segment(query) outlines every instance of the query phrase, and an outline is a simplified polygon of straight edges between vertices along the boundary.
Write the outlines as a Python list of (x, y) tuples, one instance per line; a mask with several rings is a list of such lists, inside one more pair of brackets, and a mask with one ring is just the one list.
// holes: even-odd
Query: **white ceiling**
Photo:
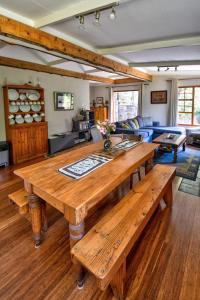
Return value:
[[(137, 63), (167, 61), (171, 62), (180, 60), (183, 61), (200, 60), (200, 0), (175, 0), (171, 1), (161, 0), (121, 0), (120, 5), (116, 7), (117, 18), (113, 21), (109, 20), (110, 9), (106, 10), (101, 13), (100, 22), (99, 26), (95, 25), (94, 20), (94, 13), (85, 17), (85, 30), (80, 29), (79, 22), (75, 16), (78, 11), (86, 12), (92, 8), (110, 4), (115, 0), (75, 0), (71, 1), (67, 0), (45, 0), (41, 1), (37, 0), (0, 0), (0, 13), (20, 20), (20, 16), (24, 22), (38, 26), (39, 23), (47, 26), (41, 27), (41, 29), (56, 35), (61, 36), (73, 42), (90, 49), (111, 55), (115, 59), (120, 59), (125, 63), (133, 62)], [(193, 75), (200, 74), (200, 67), (198, 64), (195, 69), (188, 65), (179, 69), (180, 74)], [(54, 66), (73, 69), (79, 72), (81, 68), (75, 63), (62, 63)], [(41, 54), (41, 60), (49, 62), (53, 59), (46, 54)], [(142, 68), (150, 73), (155, 74), (157, 68), (144, 67)], [(111, 77), (110, 73), (99, 72), (93, 74), (95, 75)], [(155, 42), (157, 46), (153, 47), (143, 44)], [(165, 47), (162, 42), (168, 40), (170, 46)], [(90, 70), (93, 68), (81, 66), (84, 71)], [(129, 52), (122, 47), (129, 45)], [(180, 45), (176, 46), (176, 42), (181, 40)], [(114, 47), (121, 47), (119, 50)], [(137, 50), (134, 49), (137, 44)]]

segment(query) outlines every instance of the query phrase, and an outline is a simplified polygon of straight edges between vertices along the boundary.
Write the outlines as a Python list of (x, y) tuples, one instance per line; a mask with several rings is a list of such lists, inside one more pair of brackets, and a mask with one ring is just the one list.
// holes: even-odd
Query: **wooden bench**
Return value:
[(141, 181), (106, 215), (91, 230), (72, 248), (71, 252), (74, 263), (80, 264), (89, 271), (96, 277), (98, 287), (104, 291), (110, 283), (114, 294), (117, 299), (124, 299), (124, 286), (126, 274), (126, 258), (135, 243), (141, 234), (144, 228), (157, 208), (162, 198), (164, 199), (168, 207), (172, 208), (172, 182), (175, 176), (175, 167), (160, 165), (156, 165), (148, 174), (145, 178)]
[(8, 198), (16, 204), (19, 208), (19, 213), (23, 215), (23, 214), (27, 214), (29, 211), (28, 198), (28, 194), (24, 188), (21, 189), (8, 195)]
[[(8, 195), (8, 198), (16, 204), (19, 208), (19, 212), (21, 215), (25, 215), (28, 220), (30, 220), (29, 211), (30, 211), (29, 209), (28, 194), (24, 188), (21, 189)], [(43, 231), (47, 231), (48, 227), (48, 224), (46, 210), (46, 202), (41, 199), (40, 200), (41, 209), (42, 227)], [(34, 208), (34, 203), (33, 206)]]

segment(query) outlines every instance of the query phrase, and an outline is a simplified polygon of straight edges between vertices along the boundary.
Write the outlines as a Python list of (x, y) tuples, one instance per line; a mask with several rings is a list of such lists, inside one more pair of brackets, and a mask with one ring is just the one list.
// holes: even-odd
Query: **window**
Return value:
[(115, 120), (118, 121), (125, 120), (137, 116), (138, 112), (139, 95), (139, 91), (118, 91), (113, 93), (115, 103), (114, 108), (115, 106), (115, 112), (114, 110), (115, 116)]
[(200, 125), (200, 87), (182, 87), (178, 88), (178, 124), (187, 125)]

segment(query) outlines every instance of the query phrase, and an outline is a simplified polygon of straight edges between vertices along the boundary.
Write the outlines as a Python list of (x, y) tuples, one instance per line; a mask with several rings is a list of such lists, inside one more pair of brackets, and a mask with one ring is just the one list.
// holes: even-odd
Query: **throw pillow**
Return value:
[(124, 122), (123, 124), (122, 122), (122, 128), (129, 129), (131, 129), (130, 124), (129, 126), (128, 122)]
[(152, 117), (144, 117), (142, 118), (143, 122), (143, 125), (144, 127), (153, 126), (153, 124)]
[(128, 122), (130, 126), (132, 129), (136, 129), (136, 126), (132, 119), (129, 119)]
[(137, 118), (134, 118), (133, 121), (135, 123), (136, 129), (139, 129), (139, 124)]

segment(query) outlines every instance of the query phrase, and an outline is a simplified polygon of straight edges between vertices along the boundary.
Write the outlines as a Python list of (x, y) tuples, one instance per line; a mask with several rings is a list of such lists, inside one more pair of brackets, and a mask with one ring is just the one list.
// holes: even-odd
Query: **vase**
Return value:
[(110, 138), (110, 136), (106, 136), (106, 139), (104, 143), (104, 151), (109, 152), (112, 148), (112, 142)]

